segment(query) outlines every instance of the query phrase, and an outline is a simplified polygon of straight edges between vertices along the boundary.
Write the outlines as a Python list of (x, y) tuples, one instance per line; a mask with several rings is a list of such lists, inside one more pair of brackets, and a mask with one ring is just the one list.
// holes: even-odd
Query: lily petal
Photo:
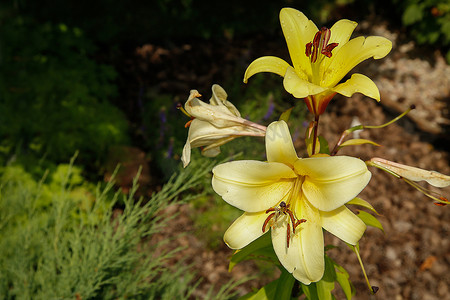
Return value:
[(310, 59), (305, 55), (306, 44), (312, 41), (319, 28), (301, 12), (291, 8), (283, 8), (280, 12), (280, 22), (294, 68), (299, 71), (300, 70), (305, 74), (309, 76), (312, 74)]
[(294, 166), (297, 173), (306, 177), (302, 185), (302, 190), (306, 198), (310, 201), (312, 205), (322, 211), (331, 211), (343, 205), (352, 199), (361, 192), (370, 180), (371, 174), (368, 170), (366, 164), (361, 160), (356, 158), (345, 156), (334, 156), (330, 157), (318, 157), (299, 159)]
[[(219, 140), (227, 139), (231, 137), (233, 139), (244, 130), (241, 126), (235, 126), (227, 127), (219, 129), (208, 122), (197, 119), (194, 119), (189, 127), (188, 140), (190, 143), (192, 148), (198, 147), (202, 147), (216, 142)], [(219, 146), (230, 140), (228, 140), (215, 146)]]
[(309, 82), (306, 78), (302, 78), (296, 70), (289, 66), (286, 72), (283, 83), (285, 90), (290, 93), (296, 98), (303, 98), (309, 95), (313, 95), (318, 94), (328, 89)]
[(226, 137), (216, 141), (202, 148), (201, 152), (203, 156), (208, 157), (215, 157), (221, 153), (220, 146), (221, 146), (236, 138), (233, 136), (231, 137)]
[[(357, 23), (353, 21), (345, 19), (343, 19), (336, 22), (330, 29), (331, 35), (329, 43), (335, 43), (339, 44), (332, 50), (333, 55), (339, 51), (339, 49), (349, 41), (352, 34), (357, 25)], [(327, 70), (328, 67), (332, 60), (333, 59), (324, 59), (321, 64), (321, 68), (323, 68), (323, 70)]]
[(326, 230), (342, 240), (347, 243), (352, 245), (356, 245), (356, 244), (362, 236), (366, 228), (365, 223), (345, 206), (342, 206), (330, 212), (320, 212), (322, 223), (322, 227)]
[(191, 147), (189, 139), (188, 139), (183, 149), (181, 160), (183, 164), (183, 167), (186, 168), (186, 166), (190, 163), (191, 153)]
[[(232, 249), (240, 249), (246, 246), (261, 236), (263, 233), (262, 229), (264, 222), (268, 216), (265, 212), (253, 213), (249, 213), (245, 212), (245, 213), (235, 220), (231, 226), (227, 230), (224, 235), (224, 240), (227, 245)], [(266, 232), (271, 227), (267, 226)]]
[(392, 48), (392, 42), (383, 37), (375, 36), (370, 36), (366, 38), (362, 37), (354, 38), (340, 48), (338, 52), (334, 53), (331, 62), (325, 71), (323, 80), (321, 85), (326, 86), (334, 86), (352, 69), (361, 62), (371, 57), (378, 59), (382, 58), (388, 54)]
[(286, 164), (293, 166), (298, 159), (292, 140), (288, 127), (285, 121), (278, 121), (270, 124), (267, 129), (266, 134), (266, 153), (268, 162), (278, 162)]
[(257, 212), (264, 211), (280, 202), (289, 192), (293, 188), (294, 181), (289, 179), (298, 177), (291, 168), (281, 163), (274, 162), (270, 163), (255, 161), (238, 161), (225, 163), (217, 166), (213, 169), (212, 187), (226, 202), (246, 212)]
[(337, 49), (341, 48), (343, 45), (349, 41), (352, 34), (358, 23), (350, 20), (344, 19), (342, 19), (338, 21), (330, 28), (331, 34), (331, 35), (329, 43), (338, 43), (338, 46), (332, 51), (337, 52)]
[[(276, 224), (272, 230), (272, 242), (275, 252), (281, 263), (295, 278), (305, 284), (318, 281), (322, 278), (324, 270), (324, 245), (322, 228), (320, 222), (320, 215), (317, 209), (316, 209), (306, 201), (296, 201), (301, 208), (301, 213), (296, 216), (308, 220), (296, 228), (296, 233), (291, 239), (289, 247), (287, 249), (287, 226), (288, 222), (287, 216), (279, 217)], [(300, 210), (297, 207), (297, 212)]]
[(234, 115), (238, 117), (241, 117), (240, 113), (237, 109), (231, 102), (227, 100), (228, 95), (224, 89), (219, 85), (215, 83), (212, 87), (212, 96), (210, 100), (210, 104), (213, 105), (219, 106), (223, 105)]
[(351, 97), (355, 93), (359, 92), (380, 102), (380, 94), (378, 89), (375, 83), (371, 79), (364, 75), (360, 74), (353, 74), (350, 79), (345, 82), (338, 85), (332, 89), (334, 91), (343, 95), (347, 97)]
[(284, 76), (289, 65), (287, 62), (280, 58), (272, 56), (265, 56), (257, 59), (252, 62), (247, 68), (244, 75), (244, 83), (247, 83), (248, 79), (255, 74), (263, 72), (268, 72), (277, 74), (283, 77)]
[(226, 127), (235, 125), (239, 125), (242, 123), (242, 119), (234, 114), (224, 105), (214, 105), (208, 104), (202, 101), (197, 98), (193, 98), (188, 100), (185, 105), (186, 111), (192, 116), (200, 120), (208, 122), (218, 127)]

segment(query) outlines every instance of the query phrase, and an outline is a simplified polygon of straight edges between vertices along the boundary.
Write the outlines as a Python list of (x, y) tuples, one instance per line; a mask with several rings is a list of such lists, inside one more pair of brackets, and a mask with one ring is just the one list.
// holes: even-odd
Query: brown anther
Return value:
[(305, 53), (308, 58), (311, 55), (312, 51), (312, 42), (310, 42), (306, 44), (306, 48)]
[(333, 55), (332, 54), (331, 51), (338, 46), (338, 43), (330, 43), (332, 44), (328, 44), (325, 48), (321, 50), (321, 53), (329, 58)]
[(264, 222), (262, 228), (262, 232), (265, 233), (267, 225), (268, 225), (270, 221), (274, 218), (275, 222), (281, 214), (287, 215), (289, 217), (287, 225), (287, 247), (288, 249), (290, 244), (291, 230), (291, 222), (292, 224), (292, 233), (295, 234), (295, 231), (296, 227), (302, 223), (306, 222), (306, 219), (302, 219), (298, 220), (294, 215), (294, 214), (289, 208), (290, 204), (287, 204), (283, 201), (282, 200), (278, 206), (279, 207), (273, 207), (266, 210), (266, 214), (270, 213), (269, 215)]
[(307, 43), (305, 53), (307, 57), (310, 57), (311, 62), (314, 63), (317, 61), (318, 55), (319, 53), (324, 55), (327, 57), (332, 57), (332, 50), (338, 46), (338, 43), (332, 43), (328, 44), (331, 36), (331, 30), (323, 26), (315, 35), (312, 42)]
[(190, 127), (191, 124), (193, 120), (193, 118), (187, 122), (184, 127), (186, 128)]

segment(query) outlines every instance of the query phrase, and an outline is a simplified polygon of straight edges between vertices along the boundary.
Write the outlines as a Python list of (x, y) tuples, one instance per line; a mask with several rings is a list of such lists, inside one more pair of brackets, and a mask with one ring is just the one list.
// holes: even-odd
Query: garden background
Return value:
[[(279, 9), (289, 6), (300, 10), (317, 24), (331, 26), (337, 19), (346, 18), (359, 22), (355, 35), (381, 35), (393, 41), (393, 50), (385, 59), (366, 61), (356, 68), (374, 80), (381, 91), (381, 104), (357, 94), (349, 100), (336, 96), (322, 117), (320, 131), (329, 141), (337, 141), (341, 132), (356, 122), (371, 125), (383, 124), (415, 103), (416, 109), (403, 120), (383, 129), (357, 133), (382, 145), (377, 148), (368, 144), (341, 152), (366, 159), (376, 156), (406, 164), (449, 174), (450, 28), (450, 4), (445, 1), (422, 0), (250, 1), (161, 0), (149, 1), (15, 1), (3, 1), (0, 5), (0, 294), (4, 298), (116, 298), (120, 297), (189, 298), (232, 298), (257, 288), (277, 277), (278, 271), (263, 262), (244, 262), (228, 272), (228, 259), (232, 252), (222, 241), (223, 232), (240, 213), (222, 201), (210, 188), (210, 162), (217, 163), (230, 157), (264, 159), (263, 139), (242, 138), (225, 145), (217, 160), (203, 159), (195, 148), (192, 163), (186, 170), (181, 170), (180, 155), (188, 133), (184, 126), (188, 119), (176, 107), (185, 102), (191, 89), (196, 89), (208, 100), (213, 83), (221, 84), (243, 116), (266, 125), (277, 119), (282, 111), (294, 106), (295, 118), (290, 119), (290, 128), (300, 156), (306, 156), (303, 138), (305, 127), (310, 118), (302, 101), (294, 99), (283, 90), (281, 77), (267, 74), (254, 76), (246, 85), (241, 81), (248, 63), (261, 56), (270, 55), (290, 59), (278, 20)], [(362, 257), (372, 284), (380, 287), (376, 299), (443, 299), (449, 295), (450, 231), (448, 207), (435, 206), (419, 192), (374, 169), (373, 179), (361, 196), (373, 204), (380, 213), (385, 233), (370, 227), (360, 243)], [(356, 299), (370, 299), (356, 258), (344, 244), (328, 234), (325, 242), (338, 246), (327, 253), (347, 269), (357, 290)], [(139, 189), (132, 182), (139, 169)], [(248, 275), (258, 278), (246, 281)], [(115, 185), (107, 183), (113, 177)]]

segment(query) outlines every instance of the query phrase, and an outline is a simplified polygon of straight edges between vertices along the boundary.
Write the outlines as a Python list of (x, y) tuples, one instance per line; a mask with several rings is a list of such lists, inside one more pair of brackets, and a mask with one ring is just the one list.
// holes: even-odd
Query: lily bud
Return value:
[(425, 181), (434, 186), (441, 188), (446, 187), (450, 185), (450, 176), (445, 175), (435, 171), (431, 171), (405, 165), (390, 161), (380, 158), (373, 158), (369, 161), (374, 165), (388, 170), (403, 178), (416, 182), (421, 181)]

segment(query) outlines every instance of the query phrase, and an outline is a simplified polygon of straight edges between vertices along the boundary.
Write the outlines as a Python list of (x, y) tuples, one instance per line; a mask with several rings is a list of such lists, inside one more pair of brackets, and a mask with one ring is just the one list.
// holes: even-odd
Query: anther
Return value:
[(328, 44), (331, 36), (331, 30), (323, 26), (315, 35), (312, 42), (307, 43), (305, 53), (307, 57), (310, 57), (311, 63), (315, 63), (317, 60), (319, 52), (329, 58), (332, 56), (332, 50), (338, 46), (338, 43), (332, 43)]

